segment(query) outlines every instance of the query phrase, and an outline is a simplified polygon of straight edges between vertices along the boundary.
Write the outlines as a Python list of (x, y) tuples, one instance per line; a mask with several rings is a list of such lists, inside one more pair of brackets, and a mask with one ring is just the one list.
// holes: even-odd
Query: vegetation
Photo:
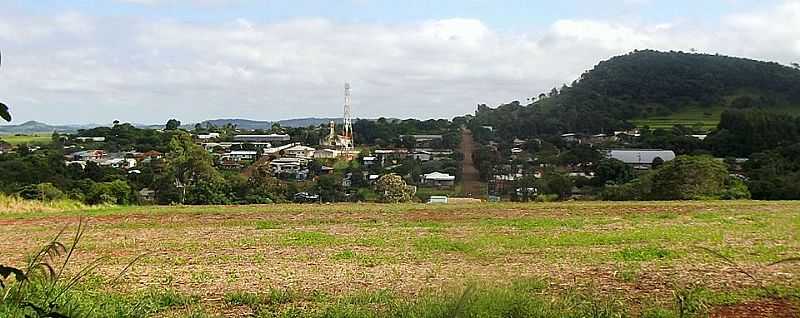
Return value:
[[(647, 313), (654, 317), (701, 317), (721, 306), (798, 296), (797, 264), (781, 263), (762, 271), (758, 268), (796, 255), (800, 244), (796, 236), (798, 204), (792, 202), (704, 201), (700, 202), (585, 202), (424, 205), (420, 204), (358, 204), (236, 206), (110, 207), (86, 211), (26, 212), (0, 215), (0, 221), (15, 223), (0, 233), (5, 265), (27, 264), (27, 255), (52, 239), (53, 227), (82, 215), (93, 219), (91, 230), (82, 238), (70, 275), (100, 255), (109, 255), (104, 266), (70, 290), (56, 308), (89, 311), (95, 307), (96, 317), (149, 316), (188, 317), (195, 315), (216, 316), (386, 317), (442, 315), (457, 310), (467, 316), (592, 316), (602, 312), (633, 316)], [(150, 251), (110, 290), (107, 286), (134, 257)], [(733, 269), (729, 263), (695, 246), (712, 248), (756, 278), (760, 283)], [(15, 311), (0, 311), (4, 317), (22, 317)]]
[[(484, 125), (494, 126), (501, 138), (510, 139), (559, 134), (567, 132), (604, 133), (632, 127), (631, 120), (667, 116), (690, 109), (706, 109), (702, 113), (711, 114), (721, 108), (756, 108), (784, 110), (789, 106), (800, 106), (800, 70), (778, 64), (716, 55), (694, 54), (678, 52), (647, 51), (637, 51), (602, 62), (571, 85), (552, 90), (549, 94), (540, 94), (529, 106), (514, 102), (492, 109), (484, 105), (478, 106), (473, 127)], [(701, 123), (701, 127), (707, 128), (713, 124)]]
[(603, 194), (606, 199), (613, 200), (686, 200), (709, 199), (750, 199), (750, 193), (742, 181), (728, 175), (727, 167), (721, 162), (709, 156), (679, 156), (675, 159), (667, 162), (657, 169), (649, 172), (627, 183), (620, 185), (613, 185), (606, 187)]

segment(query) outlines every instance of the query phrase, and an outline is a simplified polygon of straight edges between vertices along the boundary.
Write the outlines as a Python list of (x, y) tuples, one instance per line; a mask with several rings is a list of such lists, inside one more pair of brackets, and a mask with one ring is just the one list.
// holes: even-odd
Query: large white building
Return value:
[(672, 150), (652, 149), (612, 149), (606, 151), (606, 157), (619, 160), (626, 164), (633, 166), (636, 169), (650, 169), (654, 163), (659, 161), (664, 162), (673, 160), (676, 156)]

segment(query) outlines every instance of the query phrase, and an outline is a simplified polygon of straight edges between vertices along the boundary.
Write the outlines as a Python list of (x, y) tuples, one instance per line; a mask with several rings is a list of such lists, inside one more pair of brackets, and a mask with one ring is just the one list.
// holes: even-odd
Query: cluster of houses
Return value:
[(64, 158), (66, 165), (78, 165), (84, 169), (89, 162), (95, 163), (100, 166), (108, 167), (127, 170), (131, 173), (135, 173), (134, 168), (141, 163), (145, 163), (154, 160), (161, 159), (164, 155), (157, 151), (139, 152), (133, 151), (109, 153), (104, 150), (83, 150), (67, 154)]

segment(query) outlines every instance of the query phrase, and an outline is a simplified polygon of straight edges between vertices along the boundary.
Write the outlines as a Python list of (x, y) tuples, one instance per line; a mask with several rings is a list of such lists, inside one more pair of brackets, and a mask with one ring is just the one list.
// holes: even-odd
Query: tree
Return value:
[(652, 197), (659, 200), (689, 200), (712, 197), (718, 197), (725, 189), (728, 172), (724, 163), (717, 160), (710, 156), (679, 156), (673, 160), (665, 163), (656, 171), (653, 178)]
[(411, 191), (402, 177), (396, 174), (387, 174), (378, 179), (376, 185), (377, 189), (380, 193), (382, 202), (391, 203), (409, 202), (412, 198), (412, 191)]
[(549, 173), (543, 178), (546, 191), (546, 193), (552, 194), (556, 194), (560, 200), (566, 199), (570, 194), (572, 190), (574, 184), (572, 179), (565, 175), (557, 173)]
[(180, 127), (181, 123), (181, 122), (175, 119), (171, 119), (166, 123), (166, 127), (165, 130), (172, 131), (176, 130)]
[(600, 161), (595, 169), (595, 177), (594, 179), (597, 185), (603, 185), (607, 183), (622, 184), (634, 179), (634, 172), (632, 167), (617, 159), (609, 158)]
[(220, 174), (213, 166), (213, 160), (210, 154), (200, 146), (194, 143), (190, 135), (184, 132), (180, 132), (172, 137), (169, 146), (169, 153), (167, 157), (168, 170), (162, 178), (167, 180), (160, 181), (161, 187), (172, 187), (181, 189), (183, 193), (192, 187), (197, 183), (201, 181), (209, 183), (224, 182), (224, 180)]
[(794, 62), (790, 64), (792, 65), (791, 66), (795, 68), (796, 69), (800, 70), (800, 63)]
[[(0, 102), (0, 118), (1, 118), (7, 121), (11, 121), (11, 117), (9, 111), (8, 106)], [(0, 66), (2, 57), (0, 55)]]

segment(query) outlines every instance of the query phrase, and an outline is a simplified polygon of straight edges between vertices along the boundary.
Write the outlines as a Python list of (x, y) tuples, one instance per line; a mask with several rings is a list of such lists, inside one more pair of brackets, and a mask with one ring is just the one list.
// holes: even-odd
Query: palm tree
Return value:
[[(11, 121), (11, 117), (8, 110), (8, 106), (0, 102), (0, 118), (1, 118), (7, 121)], [(0, 55), (0, 66), (1, 64), (1, 59), (2, 61), (1, 53)]]

